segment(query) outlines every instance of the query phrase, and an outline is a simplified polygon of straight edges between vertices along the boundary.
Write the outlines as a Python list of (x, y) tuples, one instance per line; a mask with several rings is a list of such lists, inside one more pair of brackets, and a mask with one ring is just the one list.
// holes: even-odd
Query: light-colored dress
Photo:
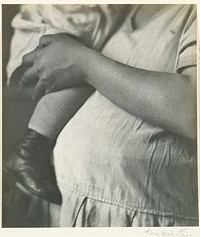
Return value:
[[(61, 208), (61, 226), (162, 226), (185, 225), (198, 225), (197, 194), (196, 165), (196, 154), (189, 140), (157, 127), (149, 124), (116, 106), (97, 91), (96, 91), (69, 122), (59, 136), (54, 151), (55, 168), (59, 187), (62, 193), (63, 201)], [(105, 46), (102, 53), (110, 58), (134, 67), (155, 71), (175, 73), (180, 72), (183, 67), (196, 65), (196, 7), (189, 5), (167, 5), (162, 9), (154, 14), (145, 26), (140, 29), (133, 29), (131, 23), (136, 8), (128, 15), (124, 23), (110, 39)]]

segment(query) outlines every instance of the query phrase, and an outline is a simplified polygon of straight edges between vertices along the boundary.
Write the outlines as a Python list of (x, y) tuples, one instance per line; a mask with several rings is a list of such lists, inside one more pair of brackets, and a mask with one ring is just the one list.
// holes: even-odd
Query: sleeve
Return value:
[(185, 67), (193, 66), (197, 65), (197, 10), (195, 5), (193, 5), (189, 16), (184, 27), (180, 41), (178, 52), (178, 58), (177, 67), (176, 69), (179, 74)]

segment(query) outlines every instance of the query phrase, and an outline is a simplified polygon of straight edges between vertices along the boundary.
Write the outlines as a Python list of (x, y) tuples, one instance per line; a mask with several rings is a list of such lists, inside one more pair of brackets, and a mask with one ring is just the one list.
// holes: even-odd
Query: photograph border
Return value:
[[(13, 236), (17, 237), (28, 236), (49, 236), (47, 237), (56, 236), (77, 236), (75, 237), (84, 236), (88, 237), (93, 236), (135, 236), (139, 236), (176, 237), (193, 237), (200, 236), (200, 227), (140, 227), (128, 228), (124, 227), (106, 228), (50, 228), (52, 227), (44, 228), (3, 228), (1, 227), (0, 231), (0, 235), (5, 237), (9, 236), (9, 237)], [(1, 5), (4, 4), (21, 4), (25, 3), (30, 4), (57, 4), (80, 3), (85, 4), (94, 3), (105, 4), (103, 3), (120, 4), (131, 4), (135, 3), (144, 4), (184, 4), (197, 4), (198, 20), (198, 27), (197, 31), (198, 35), (197, 50), (197, 68), (198, 78), (200, 78), (199, 65), (199, 38), (200, 14), (200, 5), (197, 0), (189, 1), (174, 0), (164, 1), (153, 1), (149, 0), (143, 1), (124, 1), (120, 0), (106, 1), (68, 1), (59, 0), (53, 1), (54, 0), (40, 1), (33, 1), (24, 0), (22, 1), (0, 1)], [(199, 140), (200, 123), (199, 118), (200, 104), (198, 103), (200, 98), (200, 84), (197, 78), (197, 133), (198, 137), (197, 141), (198, 149), (198, 188), (198, 199), (199, 211), (200, 209), (200, 159), (199, 161), (200, 153), (200, 138)], [(2, 100), (1, 102), (1, 122), (2, 120)], [(0, 220), (2, 224), (2, 212), (0, 212)], [(2, 135), (2, 126), (1, 129), (1, 142), (3, 138)], [(1, 43), (2, 41), (2, 26), (1, 28)], [(0, 87), (0, 92), (2, 96), (2, 87)], [(0, 151), (2, 156), (2, 145)], [(2, 175), (1, 177), (1, 188), (2, 186)], [(2, 42), (1, 44), (1, 53), (2, 51)], [(1, 13), (1, 22), (2, 20), (2, 12)], [(2, 201), (1, 203), (1, 211), (2, 209)], [(1, 168), (2, 166), (2, 159), (1, 160)], [(2, 64), (1, 66), (1, 72), (2, 70)]]

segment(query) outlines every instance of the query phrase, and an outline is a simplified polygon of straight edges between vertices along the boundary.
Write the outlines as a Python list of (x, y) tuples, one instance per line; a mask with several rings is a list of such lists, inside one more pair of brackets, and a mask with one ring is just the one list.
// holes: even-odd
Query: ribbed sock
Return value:
[(28, 127), (33, 130), (47, 137), (51, 140), (55, 140), (58, 135), (67, 123), (84, 103), (93, 92), (94, 90), (90, 85), (83, 84), (76, 87), (70, 88), (60, 91), (47, 94), (40, 99), (29, 122)]

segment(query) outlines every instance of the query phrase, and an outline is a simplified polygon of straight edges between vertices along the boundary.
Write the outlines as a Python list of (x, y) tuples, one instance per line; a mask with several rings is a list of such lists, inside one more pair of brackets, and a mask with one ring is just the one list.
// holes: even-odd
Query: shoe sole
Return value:
[(53, 200), (51, 200), (47, 198), (44, 196), (40, 195), (24, 183), (14, 174), (9, 169), (5, 167), (3, 167), (4, 172), (12, 178), (12, 180), (14, 180), (15, 185), (24, 193), (30, 197), (33, 195), (34, 195), (49, 202), (53, 203), (57, 205), (61, 205), (61, 202)]

